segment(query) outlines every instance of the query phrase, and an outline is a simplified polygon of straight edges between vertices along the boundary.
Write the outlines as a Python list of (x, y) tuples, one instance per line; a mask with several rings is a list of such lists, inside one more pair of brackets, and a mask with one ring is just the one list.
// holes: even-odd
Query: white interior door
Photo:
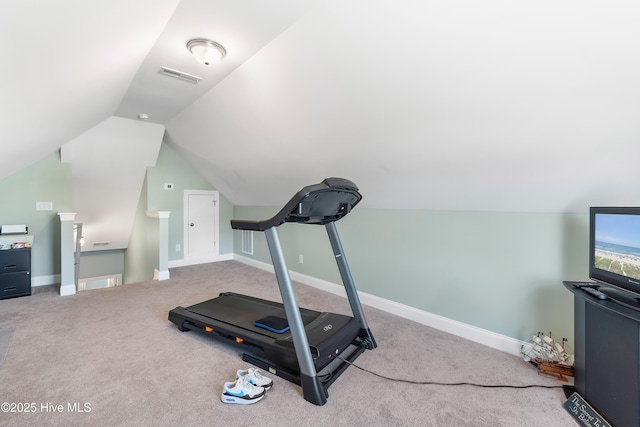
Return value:
[(184, 195), (185, 201), (185, 258), (205, 257), (219, 254), (218, 231), (218, 192), (212, 191), (206, 191), (186, 190)]

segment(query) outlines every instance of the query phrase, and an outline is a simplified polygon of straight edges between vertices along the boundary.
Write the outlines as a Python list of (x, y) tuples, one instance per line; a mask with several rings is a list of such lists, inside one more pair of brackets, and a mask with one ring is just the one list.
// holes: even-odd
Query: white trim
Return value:
[(171, 211), (147, 211), (149, 210), (145, 211), (147, 217), (149, 217), (161, 219), (169, 218), (170, 216)]
[[(78, 279), (77, 291), (82, 291), (87, 290), (87, 284), (94, 282), (102, 282), (107, 285), (88, 289), (88, 290), (119, 286), (123, 285), (122, 274), (118, 273), (116, 274), (112, 274)], [(115, 285), (111, 285), (111, 283), (115, 278)]]
[(60, 216), (60, 221), (74, 221), (75, 219), (76, 213), (58, 213), (59, 218)]
[(61, 285), (59, 295), (62, 296), (74, 295), (76, 292), (75, 284), (69, 284), (65, 285)]
[[(464, 338), (513, 355), (520, 356), (520, 350), (524, 342), (516, 339), (454, 320), (409, 306), (360, 291), (357, 291), (362, 303), (412, 321)], [(290, 270), (291, 279), (297, 282), (311, 286), (346, 298), (346, 293), (343, 286)], [(243, 263), (269, 272), (274, 273), (273, 265), (237, 254), (233, 254), (233, 259)]]
[(167, 280), (170, 278), (170, 274), (168, 270), (159, 271), (158, 269), (154, 269), (154, 275), (153, 280), (161, 281), (163, 280)]
[(225, 261), (234, 259), (232, 254), (223, 254), (221, 255), (215, 255), (203, 257), (192, 258), (186, 259), (172, 260), (168, 261), (168, 268), (172, 268), (181, 267), (200, 264), (207, 263)]
[[(275, 271), (272, 265), (261, 261), (241, 255), (234, 253), (233, 255), (233, 259), (240, 262), (275, 274)], [(290, 274), (295, 272), (290, 271)]]

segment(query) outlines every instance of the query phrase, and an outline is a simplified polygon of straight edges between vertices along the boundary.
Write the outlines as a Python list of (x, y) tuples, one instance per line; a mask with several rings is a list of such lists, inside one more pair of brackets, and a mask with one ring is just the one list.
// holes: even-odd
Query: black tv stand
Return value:
[(576, 282), (565, 282), (564, 286), (574, 294), (575, 388), (578, 393), (611, 424), (617, 426), (640, 426), (640, 310), (628, 307), (626, 303), (637, 306), (637, 301), (627, 295), (603, 286), (598, 288), (611, 297), (603, 300), (595, 297), (576, 286)]
[(640, 311), (640, 298), (629, 293), (623, 290), (605, 286), (601, 286), (597, 289), (605, 294), (611, 300), (616, 303), (631, 309), (635, 310)]

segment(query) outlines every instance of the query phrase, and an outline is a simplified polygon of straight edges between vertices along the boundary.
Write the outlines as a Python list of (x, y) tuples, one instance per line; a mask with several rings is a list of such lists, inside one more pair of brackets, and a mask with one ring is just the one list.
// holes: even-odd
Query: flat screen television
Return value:
[(640, 309), (640, 207), (590, 207), (590, 249), (589, 274), (591, 279), (602, 285), (599, 289), (613, 300), (628, 305), (636, 309)]

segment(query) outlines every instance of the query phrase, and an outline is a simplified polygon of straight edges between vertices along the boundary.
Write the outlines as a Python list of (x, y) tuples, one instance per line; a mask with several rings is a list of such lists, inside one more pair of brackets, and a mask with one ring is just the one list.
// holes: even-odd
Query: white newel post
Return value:
[(74, 233), (73, 229), (76, 213), (58, 213), (61, 223), (61, 273), (60, 296), (72, 295), (76, 293), (75, 279), (74, 252)]
[(168, 267), (168, 232), (169, 228), (168, 225), (168, 221), (171, 211), (160, 211), (156, 212), (148, 211), (146, 213), (147, 217), (157, 218), (159, 222), (158, 257), (158, 267), (154, 272), (154, 280), (166, 280), (170, 278), (170, 275)]

